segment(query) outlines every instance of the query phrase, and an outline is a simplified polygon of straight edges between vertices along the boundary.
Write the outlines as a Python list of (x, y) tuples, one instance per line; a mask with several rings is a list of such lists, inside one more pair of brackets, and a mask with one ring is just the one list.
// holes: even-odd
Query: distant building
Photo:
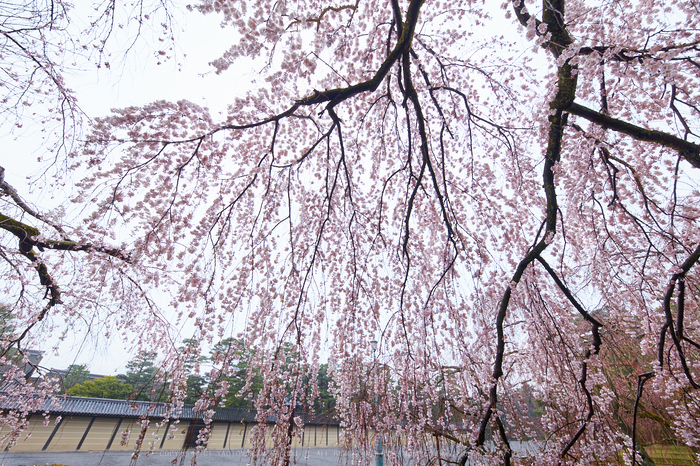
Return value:
[[(23, 350), (22, 354), (18, 353), (16, 349), (8, 356), (14, 363), (16, 365), (20, 367), (24, 373), (24, 377), (27, 379), (31, 378), (43, 357), (43, 351), (35, 350)], [(4, 375), (11, 366), (9, 365), (0, 365), (0, 375)], [(26, 356), (27, 361), (24, 361), (24, 356)]]
[[(55, 377), (61, 379), (59, 380), (64, 380), (69, 373), (69, 369), (61, 369), (51, 368), (44, 377), (50, 378), (48, 377)], [(88, 373), (86, 377), (85, 381), (91, 381), (96, 379), (105, 377), (104, 375), (98, 374)]]

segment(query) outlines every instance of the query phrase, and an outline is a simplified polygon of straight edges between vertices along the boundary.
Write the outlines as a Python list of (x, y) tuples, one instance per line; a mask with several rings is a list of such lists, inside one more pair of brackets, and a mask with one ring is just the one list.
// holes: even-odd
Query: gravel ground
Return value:
[[(0, 456), (0, 466), (25, 466), (59, 464), (71, 466), (130, 466), (131, 462), (131, 454), (127, 452), (23, 452), (19, 453), (3, 452)], [(295, 460), (292, 464), (308, 466), (346, 465), (349, 454), (348, 450), (336, 448), (296, 448), (293, 453)], [(244, 466), (248, 465), (250, 460), (245, 450), (208, 450), (196, 456), (196, 466), (213, 466), (217, 465)], [(143, 453), (134, 464), (138, 466), (157, 466), (188, 465), (192, 464), (193, 453), (189, 452), (183, 457), (182, 452), (174, 451), (159, 451), (147, 456)]]

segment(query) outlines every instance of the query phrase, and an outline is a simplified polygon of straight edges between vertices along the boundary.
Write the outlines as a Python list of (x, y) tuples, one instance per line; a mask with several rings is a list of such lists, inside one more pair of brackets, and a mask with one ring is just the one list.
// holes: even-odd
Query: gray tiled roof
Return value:
[[(169, 417), (184, 420), (194, 420), (203, 418), (203, 412), (195, 410), (193, 405), (186, 405), (181, 408), (178, 413), (170, 412), (171, 405), (166, 403), (104, 399), (98, 398), (66, 396), (57, 396), (47, 400), (42, 408), (35, 412), (48, 412), (59, 415), (67, 415), (136, 418), (147, 417), (151, 419)], [(256, 411), (247, 409), (227, 408), (216, 408), (213, 420), (225, 422), (255, 422)], [(327, 425), (337, 425), (338, 421), (329, 416), (316, 416), (300, 415), (306, 424)], [(4, 402), (2, 409), (17, 409), (18, 403)], [(269, 417), (267, 422), (275, 422), (275, 417)]]

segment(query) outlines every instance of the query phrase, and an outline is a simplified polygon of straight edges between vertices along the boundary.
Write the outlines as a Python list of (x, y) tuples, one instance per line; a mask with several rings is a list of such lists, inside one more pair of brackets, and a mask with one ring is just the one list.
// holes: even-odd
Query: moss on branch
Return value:
[(11, 233), (21, 241), (30, 241), (41, 234), (37, 228), (36, 228), (23, 223), (5, 215), (0, 212), (0, 228), (1, 228)]

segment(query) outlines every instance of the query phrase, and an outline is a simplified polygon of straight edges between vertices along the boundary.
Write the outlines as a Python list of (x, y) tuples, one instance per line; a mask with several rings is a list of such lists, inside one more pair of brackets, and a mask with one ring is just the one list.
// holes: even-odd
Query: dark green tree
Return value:
[(81, 364), (73, 364), (68, 366), (66, 373), (63, 379), (63, 384), (65, 391), (79, 384), (83, 384), (85, 382), (89, 379), (89, 370), (87, 365)]
[(0, 305), (0, 339), (6, 340), (11, 338), (14, 336), (15, 332), (14, 316), (10, 308), (4, 305)]
[(200, 348), (200, 342), (193, 339), (185, 339), (182, 346), (179, 349), (180, 354), (184, 355), (184, 367), (187, 372), (187, 388), (186, 395), (183, 401), (186, 404), (194, 404), (203, 394), (207, 389), (208, 380), (200, 373), (200, 365), (209, 359), (201, 355)]
[(157, 357), (157, 353), (153, 352), (143, 352), (127, 363), (127, 369), (126, 374), (121, 374), (117, 376), (121, 381), (132, 386), (135, 394), (134, 399), (144, 401), (163, 401), (167, 396), (166, 386), (163, 382), (162, 371), (156, 366), (155, 361)]
[(332, 379), (328, 373), (328, 364), (320, 364), (316, 382), (318, 385), (318, 396), (315, 400), (313, 406), (316, 414), (330, 414), (334, 413), (336, 402), (335, 398), (330, 391)]
[[(250, 350), (248, 350), (243, 342), (234, 338), (227, 338), (216, 344), (212, 350), (212, 361), (222, 357), (227, 361), (231, 369), (230, 375), (222, 376), (217, 380), (210, 381), (210, 388), (214, 388), (214, 385), (220, 380), (225, 380), (230, 384), (226, 396), (225, 407), (252, 409), (254, 400), (262, 388), (262, 378), (257, 372), (250, 374), (249, 367), (250, 359), (253, 354)], [(247, 384), (250, 378), (250, 385)]]

